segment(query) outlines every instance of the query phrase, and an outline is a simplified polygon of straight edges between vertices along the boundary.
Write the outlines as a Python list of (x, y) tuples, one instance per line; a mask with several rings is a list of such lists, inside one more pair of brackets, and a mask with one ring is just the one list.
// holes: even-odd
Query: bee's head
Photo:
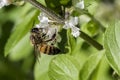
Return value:
[(30, 32), (31, 32), (30, 39), (32, 43), (33, 44), (37, 44), (41, 43), (44, 38), (46, 34), (43, 33), (43, 28), (32, 28)]
[(31, 33), (39, 33), (39, 29), (37, 28), (32, 28), (31, 31)]
[(33, 44), (37, 44), (41, 43), (42, 37), (41, 39), (41, 35), (42, 31), (41, 28), (32, 28), (31, 31), (30, 39), (32, 43)]
[(32, 28), (31, 31), (31, 33), (35, 34), (39, 34), (43, 33), (43, 28)]

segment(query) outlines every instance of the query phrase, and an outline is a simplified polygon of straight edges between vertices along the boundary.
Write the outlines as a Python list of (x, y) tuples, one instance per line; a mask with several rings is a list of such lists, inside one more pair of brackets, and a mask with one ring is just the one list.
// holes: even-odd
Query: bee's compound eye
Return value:
[(32, 28), (31, 32), (36, 33), (40, 30), (37, 28)]

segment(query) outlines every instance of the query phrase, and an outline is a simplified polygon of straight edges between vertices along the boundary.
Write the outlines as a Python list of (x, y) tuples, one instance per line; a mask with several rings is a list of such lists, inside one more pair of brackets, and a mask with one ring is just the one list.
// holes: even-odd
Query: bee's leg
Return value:
[(42, 30), (43, 33), (41, 35), (41, 39), (45, 41), (43, 42), (48, 42), (53, 40), (51, 39), (55, 36), (53, 34), (52, 38), (49, 38), (49, 35), (47, 35), (48, 33), (48, 28), (46, 28)]
[(43, 33), (41, 36), (42, 39), (45, 39), (46, 37), (46, 33)]
[(47, 40), (44, 42), (54, 41), (56, 38), (56, 33), (52, 35), (54, 36), (50, 37), (52, 38)]
[(51, 44), (52, 45), (54, 45), (56, 42), (56, 37)]

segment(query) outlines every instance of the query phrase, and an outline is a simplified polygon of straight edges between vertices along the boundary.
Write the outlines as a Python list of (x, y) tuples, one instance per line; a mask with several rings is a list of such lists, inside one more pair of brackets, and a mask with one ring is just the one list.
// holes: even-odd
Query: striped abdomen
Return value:
[(51, 55), (58, 54), (60, 52), (60, 48), (59, 50), (58, 48), (51, 45), (43, 44), (42, 43), (39, 47), (40, 52), (41, 52), (45, 54)]

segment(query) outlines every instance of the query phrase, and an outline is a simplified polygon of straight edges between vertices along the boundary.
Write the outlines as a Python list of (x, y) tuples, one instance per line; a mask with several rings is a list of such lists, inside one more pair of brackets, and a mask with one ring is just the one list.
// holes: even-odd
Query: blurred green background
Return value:
[[(18, 46), (13, 47), (14, 49), (13, 48), (13, 53), (11, 53), (11, 55), (5, 57), (5, 46), (12, 33), (15, 31), (17, 26), (15, 25), (20, 25), (24, 27), (24, 24), (20, 24), (24, 22), (26, 23), (28, 22), (24, 21), (25, 14), (26, 15), (27, 15), (31, 9), (31, 6), (27, 4), (27, 6), (25, 6), (26, 4), (22, 6), (18, 6), (12, 5), (4, 7), (1, 9), (0, 10), (0, 80), (33, 80), (34, 78), (33, 73), (34, 65), (35, 61), (34, 56), (32, 53), (33, 53), (33, 49), (31, 44), (29, 40), (29, 34), (28, 36), (30, 29), (28, 29), (27, 36), (28, 37), (24, 36), (22, 38), (23, 40), (20, 39), (20, 43), (16, 44)], [(17, 37), (21, 35), (21, 34), (18, 33), (21, 32), (20, 27), (17, 32), (18, 32), (13, 38), (10, 43), (13, 44), (15, 40), (16, 42)], [(32, 27), (31, 25), (30, 27)], [(23, 30), (22, 32), (24, 32)]]
[[(34, 51), (29, 39), (30, 32), (29, 34), (29, 32), (33, 25), (33, 23), (37, 18), (38, 14), (39, 16), (39, 11), (31, 5), (29, 4), (25, 4), (21, 6), (17, 6), (13, 5), (7, 6), (1, 9), (0, 10), (0, 80), (33, 80), (38, 78), (35, 78), (34, 67), (35, 69), (35, 62)], [(94, 17), (98, 22), (95, 23), (95, 22), (91, 20), (89, 23), (85, 24), (84, 23), (84, 18), (83, 20), (81, 16), (82, 21), (81, 22), (83, 21), (81, 29), (87, 33), (89, 35), (97, 40), (102, 44), (103, 44), (101, 37), (102, 33), (100, 32), (99, 32), (98, 28), (94, 27), (99, 23), (104, 26), (103, 28), (105, 29), (111, 21), (115, 20), (116, 19), (120, 19), (120, 0), (99, 0), (96, 2), (93, 0), (92, 5), (89, 4), (87, 8), (89, 12), (89, 13), (93, 16), (89, 18), (93, 18)], [(98, 51), (94, 48), (93, 47), (88, 49), (89, 46), (85, 41), (81, 48), (82, 50), (83, 48), (83, 53), (85, 53), (88, 51), (96, 52)], [(109, 71), (111, 74), (112, 70), (109, 66)], [(91, 54), (85, 54), (89, 56)], [(48, 58), (49, 61), (52, 58)], [(40, 1), (44, 3), (46, 2), (42, 1)], [(112, 79), (110, 76), (111, 80), (113, 80), (115, 79)], [(75, 56), (78, 57), (80, 56), (76, 56), (76, 53)], [(47, 57), (44, 59), (47, 59), (48, 55)], [(42, 79), (40, 80), (44, 80), (46, 79)], [(58, 12), (59, 14), (59, 11), (55, 11)], [(56, 9), (57, 8), (53, 9), (56, 10)], [(100, 34), (100, 36), (97, 35)], [(5, 43), (9, 42), (8, 43), (8, 44)], [(8, 53), (10, 55), (7, 55)], [(6, 54), (7, 56), (5, 57)], [(42, 60), (45, 61), (47, 60)], [(68, 5), (70, 5), (69, 3)], [(89, 24), (89, 28), (88, 26)], [(78, 40), (80, 40), (79, 38)], [(65, 43), (64, 41), (63, 43)], [(86, 50), (87, 49), (89, 50)], [(91, 49), (93, 50), (90, 50)]]

